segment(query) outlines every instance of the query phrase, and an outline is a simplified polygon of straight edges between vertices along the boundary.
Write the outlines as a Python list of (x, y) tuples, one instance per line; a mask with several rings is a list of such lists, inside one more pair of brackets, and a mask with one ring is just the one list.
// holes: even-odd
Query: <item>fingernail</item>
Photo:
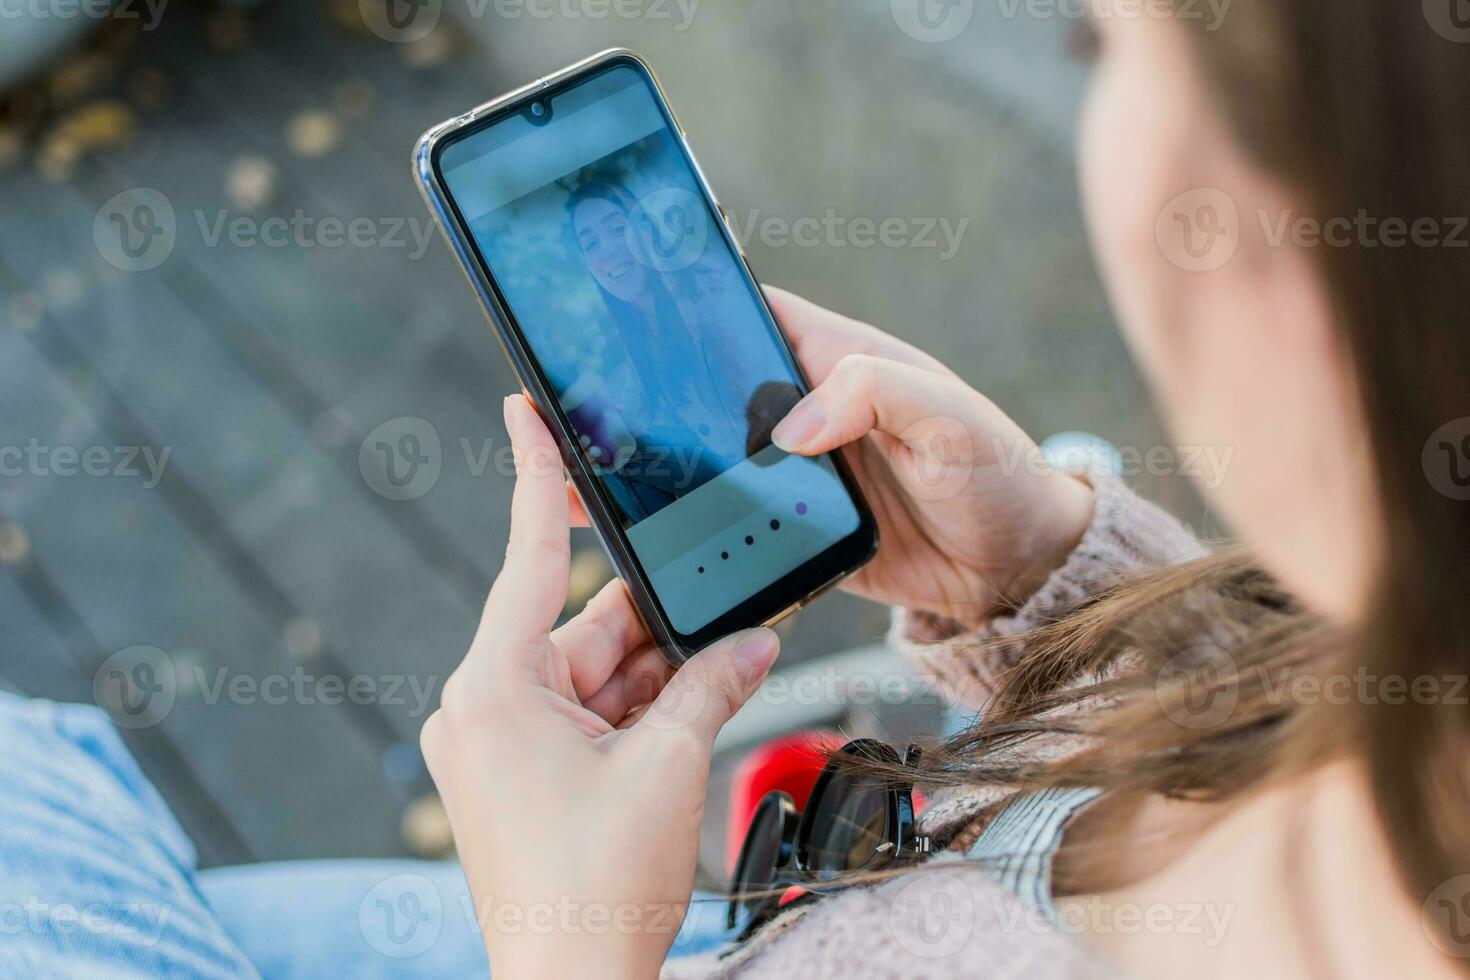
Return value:
[(734, 657), (753, 677), (762, 673), (769, 668), (778, 651), (779, 641), (775, 633), (769, 629), (758, 628), (751, 631), (741, 638), (734, 651)]
[(778, 447), (787, 452), (795, 452), (818, 436), (824, 427), (826, 420), (820, 404), (813, 395), (806, 395), (776, 427), (772, 433), (772, 440)]

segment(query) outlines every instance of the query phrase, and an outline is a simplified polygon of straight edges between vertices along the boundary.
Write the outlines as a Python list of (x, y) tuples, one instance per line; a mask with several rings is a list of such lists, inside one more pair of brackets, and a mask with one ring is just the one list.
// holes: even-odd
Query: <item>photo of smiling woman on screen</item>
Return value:
[[(631, 397), (639, 402), (638, 419), (623, 418), (639, 435), (621, 434), (599, 398), (591, 397), (569, 413), (588, 447), (606, 461), (604, 476), (616, 500), (634, 521), (648, 517), (770, 444), (768, 426), (762, 439), (751, 432), (751, 420), (766, 414), (752, 410), (753, 392), (743, 391), (737, 351), (723, 343), (706, 310), (718, 302), (727, 276), (704, 255), (687, 270), (663, 272), (647, 257), (655, 254), (657, 229), (648, 228), (637, 198), (623, 185), (597, 177), (594, 171), (572, 192), (565, 205), (575, 243), (613, 321), (621, 349), (614, 352), (637, 382)], [(621, 415), (629, 415), (629, 394), (620, 392)], [(675, 296), (696, 297), (699, 303), (682, 302)], [(700, 216), (684, 215), (684, 222), (703, 220)]]

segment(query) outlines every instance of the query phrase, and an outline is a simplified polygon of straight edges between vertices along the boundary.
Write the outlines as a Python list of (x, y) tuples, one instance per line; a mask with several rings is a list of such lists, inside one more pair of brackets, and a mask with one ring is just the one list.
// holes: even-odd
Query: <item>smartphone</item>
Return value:
[(550, 426), (587, 513), (655, 641), (676, 666), (724, 634), (779, 621), (862, 566), (877, 550), (876, 524), (847, 466), (837, 454), (811, 460), (788, 455), (771, 443), (770, 431), (809, 387), (648, 63), (635, 51), (607, 51), (431, 129), (417, 146), (415, 172), (426, 201), (460, 262), (528, 396)]

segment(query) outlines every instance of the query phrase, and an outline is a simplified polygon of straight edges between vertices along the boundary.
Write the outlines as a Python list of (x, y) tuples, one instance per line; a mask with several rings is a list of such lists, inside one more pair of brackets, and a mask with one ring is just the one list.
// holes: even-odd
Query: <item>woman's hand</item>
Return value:
[(932, 357), (895, 338), (778, 289), (765, 292), (815, 388), (774, 430), (773, 440), (786, 451), (811, 457), (842, 447), (878, 519), (881, 543), (876, 559), (844, 585), (848, 590), (874, 600), (940, 614), (969, 626), (979, 625), (1005, 604), (1026, 600), (1077, 544), (1091, 519), (1094, 501), (1090, 486), (1047, 466), (1037, 446), (1003, 412)]
[(767, 629), (738, 634), (702, 652), (675, 675), (647, 636), (620, 581), (611, 582), (575, 619), (553, 631), (565, 603), (569, 569), (569, 515), (561, 462), (553, 440), (529, 402), (517, 395), (506, 402), (506, 422), (515, 449), (517, 473), (509, 548), (470, 650), (444, 689), (441, 709), (426, 722), (421, 737), (424, 756), (447, 808), (496, 979), (538, 976), (654, 977), (677, 932), (692, 889), (711, 748), (717, 732), (758, 686), (778, 654), (778, 639)]

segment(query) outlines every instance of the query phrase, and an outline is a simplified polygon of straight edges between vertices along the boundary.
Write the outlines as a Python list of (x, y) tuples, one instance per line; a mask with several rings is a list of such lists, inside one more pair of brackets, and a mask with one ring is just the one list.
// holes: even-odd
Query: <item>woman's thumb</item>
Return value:
[(779, 653), (779, 639), (770, 629), (759, 628), (733, 635), (701, 651), (680, 668), (638, 722), (636, 727), (666, 732), (691, 730), (706, 744), (712, 746), (718, 732), (757, 690)]
[(868, 355), (847, 355), (837, 365), (827, 379), (797, 404), (772, 432), (772, 441), (786, 452), (806, 456), (820, 455), (855, 441), (877, 429), (905, 441), (908, 431), (934, 417), (947, 417), (960, 424), (958, 416), (966, 411), (963, 382), (915, 366)]

